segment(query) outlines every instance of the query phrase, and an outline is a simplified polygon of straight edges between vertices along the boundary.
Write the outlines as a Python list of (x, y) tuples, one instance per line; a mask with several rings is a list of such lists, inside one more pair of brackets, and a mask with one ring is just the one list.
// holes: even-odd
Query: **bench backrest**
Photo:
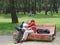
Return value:
[(56, 26), (57, 25), (45, 24), (40, 24), (36, 25), (37, 30), (38, 28), (43, 29), (47, 29), (51, 32), (54, 33)]

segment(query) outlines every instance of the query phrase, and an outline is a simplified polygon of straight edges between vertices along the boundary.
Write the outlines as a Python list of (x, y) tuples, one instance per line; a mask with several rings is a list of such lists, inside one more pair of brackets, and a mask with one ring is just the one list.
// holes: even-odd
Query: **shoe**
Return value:
[(20, 42), (24, 42), (26, 40), (22, 39), (21, 38)]

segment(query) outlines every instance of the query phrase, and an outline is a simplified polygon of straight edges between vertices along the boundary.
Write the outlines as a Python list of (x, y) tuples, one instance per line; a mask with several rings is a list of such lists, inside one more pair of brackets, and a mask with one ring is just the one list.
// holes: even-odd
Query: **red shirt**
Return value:
[(28, 24), (28, 27), (32, 27), (32, 29), (35, 33), (36, 31), (36, 26), (35, 22), (32, 22)]

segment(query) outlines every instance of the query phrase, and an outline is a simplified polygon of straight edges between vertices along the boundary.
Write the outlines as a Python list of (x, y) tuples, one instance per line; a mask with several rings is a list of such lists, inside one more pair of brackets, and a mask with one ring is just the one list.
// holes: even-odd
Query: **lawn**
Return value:
[(57, 30), (58, 31), (60, 31), (60, 20), (59, 22), (60, 18), (60, 14), (58, 13), (59, 14), (54, 13), (52, 17), (52, 14), (51, 16), (49, 12), (48, 15), (44, 15), (44, 13), (40, 12), (42, 13), (38, 13), (34, 16), (28, 16), (30, 15), (26, 13), (26, 15), (22, 14), (23, 13), (19, 13), (17, 14), (19, 22), (20, 23), (14, 24), (11, 23), (11, 18), (10, 14), (0, 14), (0, 35), (2, 32), (7, 33), (5, 32), (9, 33), (13, 32), (15, 30), (15, 26), (20, 25), (21, 22), (23, 21), (27, 22), (25, 21), (33, 19), (35, 20), (37, 24), (56, 24)]

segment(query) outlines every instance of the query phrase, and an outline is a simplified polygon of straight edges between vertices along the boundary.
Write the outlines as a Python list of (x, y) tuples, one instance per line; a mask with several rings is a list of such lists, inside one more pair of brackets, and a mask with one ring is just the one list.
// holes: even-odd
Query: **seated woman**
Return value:
[[(33, 33), (37, 32), (36, 31), (36, 25), (34, 20), (29, 21), (27, 22), (28, 26), (24, 26), (27, 28), (24, 33), (22, 38), (21, 41), (23, 41), (27, 39), (28, 34)], [(29, 29), (30, 28), (32, 29)]]

